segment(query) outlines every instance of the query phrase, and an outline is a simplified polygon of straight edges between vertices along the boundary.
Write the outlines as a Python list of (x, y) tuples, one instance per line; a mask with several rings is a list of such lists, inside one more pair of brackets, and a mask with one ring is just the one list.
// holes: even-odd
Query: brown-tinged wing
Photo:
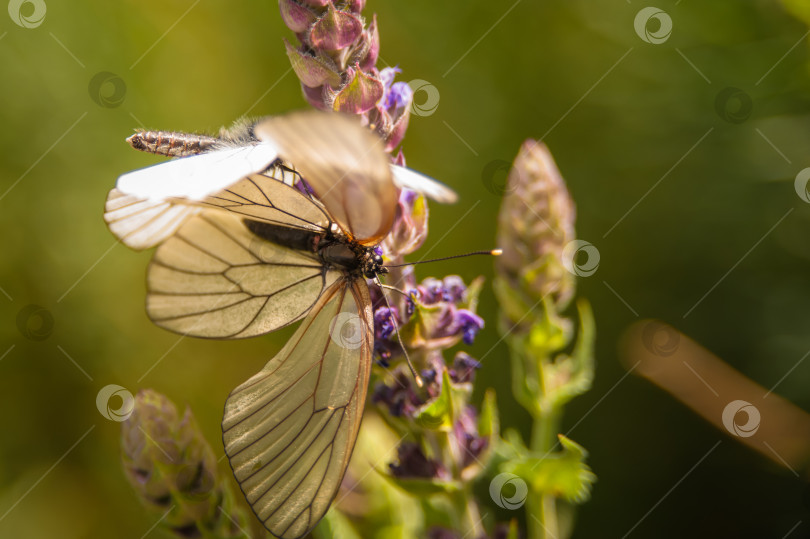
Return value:
[(327, 289), (293, 336), (279, 353), (258, 373), (234, 390), (226, 401), (223, 423), (223, 442), (234, 474), (255, 514), (273, 534), (284, 539), (300, 538), (307, 534), (325, 514), (336, 495), (350, 459), (361, 421), (372, 359), (373, 339), (373, 321), (367, 285), (363, 279), (353, 280), (345, 277)]
[(264, 119), (255, 125), (254, 132), (259, 139), (277, 147), (282, 158), (293, 163), (341, 228), (357, 241), (364, 244), (375, 244), (389, 233), (395, 216), (397, 191), (392, 179), (389, 157), (384, 151), (381, 140), (356, 120), (341, 114), (309, 111)]

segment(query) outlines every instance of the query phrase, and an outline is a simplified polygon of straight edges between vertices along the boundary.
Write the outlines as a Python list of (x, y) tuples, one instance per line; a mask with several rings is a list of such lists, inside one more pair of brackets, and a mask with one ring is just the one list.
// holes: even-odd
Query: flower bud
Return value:
[(340, 76), (335, 65), (327, 56), (313, 56), (293, 47), (285, 38), (284, 42), (292, 67), (302, 84), (306, 87), (311, 88), (318, 88), (325, 84), (329, 84), (336, 86), (340, 84)]
[(310, 28), (309, 41), (314, 48), (329, 51), (338, 51), (354, 43), (363, 32), (363, 24), (358, 17), (350, 13), (336, 9), (330, 1), (327, 7), (327, 11)]
[(354, 68), (349, 68), (346, 70), (348, 81), (337, 93), (334, 98), (333, 107), (334, 111), (356, 114), (362, 114), (372, 109), (382, 96), (384, 91), (383, 83), (378, 79), (365, 73), (357, 66)]
[(282, 18), (286, 25), (295, 33), (300, 33), (308, 29), (313, 22), (317, 20), (317, 16), (311, 9), (295, 0), (279, 0), (279, 6)]
[[(499, 299), (508, 317), (515, 323), (517, 313), (523, 314), (543, 297), (549, 296), (560, 311), (564, 309), (573, 297), (575, 289), (575, 278), (563, 266), (563, 249), (574, 237), (575, 210), (573, 201), (548, 149), (540, 142), (528, 140), (522, 146), (510, 172), (499, 218), (498, 246), (504, 251), (496, 260), (496, 270), (501, 281)], [(519, 301), (524, 305), (515, 305)]]
[(414, 191), (403, 188), (400, 193), (393, 225), (389, 234), (383, 242), (384, 250), (392, 259), (398, 259), (402, 256), (412, 253), (421, 247), (428, 234), (428, 206), (424, 196)]
[(215, 533), (216, 537), (228, 538), (245, 537), (241, 530), (246, 526), (246, 515), (234, 505), (232, 494), (219, 478), (214, 453), (199, 430), (189, 408), (180, 418), (173, 403), (163, 395), (151, 390), (143, 390), (136, 395), (132, 415), (122, 423), (121, 449), (125, 475), (145, 506), (157, 514), (164, 514), (161, 523), (177, 535), (185, 537), (201, 537), (203, 533)]

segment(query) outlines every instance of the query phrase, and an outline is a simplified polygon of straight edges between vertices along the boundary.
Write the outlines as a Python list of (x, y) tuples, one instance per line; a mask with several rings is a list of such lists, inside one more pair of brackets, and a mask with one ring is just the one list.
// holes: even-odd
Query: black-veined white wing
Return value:
[(148, 271), (147, 314), (158, 326), (186, 335), (213, 338), (242, 338), (264, 334), (294, 322), (306, 314), (325, 288), (341, 274), (326, 268), (314, 253), (285, 247), (263, 239), (252, 232), (235, 213), (212, 209), (202, 211), (188, 219), (177, 231), (160, 245), (154, 255)]
[(111, 232), (128, 247), (138, 250), (148, 249), (160, 243), (169, 237), (191, 216), (200, 212), (200, 208), (187, 205), (178, 205), (167, 201), (143, 199), (133, 195), (124, 193), (114, 187), (109, 193), (105, 206), (104, 218)]
[(192, 200), (200, 200), (229, 186), (249, 175), (269, 168), (279, 155), (277, 149), (270, 141), (257, 144), (219, 149), (192, 156), (179, 158), (127, 173), (118, 178), (116, 186), (121, 192), (149, 200), (164, 200), (176, 197)]
[(345, 277), (327, 289), (294, 335), (283, 348), (261, 371), (234, 390), (226, 402), (223, 423), (223, 442), (234, 474), (255, 514), (272, 533), (284, 539), (300, 538), (310, 531), (325, 514), (337, 493), (351, 456), (361, 421), (372, 359), (373, 337), (373, 321), (367, 285), (364, 280)]
[(421, 193), (438, 202), (448, 204), (455, 203), (458, 198), (457, 194), (451, 189), (445, 185), (435, 180), (412, 169), (396, 165), (391, 165), (391, 169), (393, 174), (393, 181), (398, 187), (410, 189)]
[[(261, 162), (249, 167), (244, 167), (240, 164), (241, 158), (238, 154), (229, 154), (234, 161), (234, 168), (241, 173), (246, 168), (260, 167), (234, 179), (234, 174), (226, 175), (224, 180), (216, 183), (220, 188), (199, 200), (195, 197), (199, 194), (193, 184), (196, 173), (201, 168), (196, 162), (211, 154), (204, 154), (181, 158), (126, 174), (119, 179), (118, 186), (110, 191), (105, 206), (104, 218), (113, 234), (131, 249), (142, 250), (156, 246), (174, 233), (186, 219), (200, 211), (199, 205), (220, 206), (249, 216), (252, 207), (256, 218), (261, 219), (261, 215), (277, 223), (295, 222), (303, 226), (289, 225), (311, 230), (328, 225), (328, 218), (321, 208), (302, 209), (302, 205), (310, 199), (288, 201), (289, 196), (275, 202), (290, 205), (283, 210), (267, 212), (267, 207), (272, 207), (273, 202), (256, 191), (269, 189), (267, 182), (275, 181), (291, 185), (300, 177), (287, 166), (276, 163), (268, 168), (266, 163)], [(175, 174), (171, 197), (164, 199), (159, 197), (165, 190), (152, 190), (153, 177), (165, 181), (166, 175), (161, 167), (167, 167)], [(224, 166), (229, 162), (223, 152), (217, 151), (217, 162)], [(301, 219), (288, 219), (282, 215), (285, 210), (289, 213), (300, 212)], [(183, 178), (189, 183), (184, 193), (178, 184), (178, 180)], [(203, 183), (213, 184), (214, 180), (204, 180)], [(304, 223), (308, 219), (312, 224)]]
[(313, 200), (296, 189), (274, 178), (261, 174), (253, 174), (225, 189), (207, 197), (197, 204), (225, 209), (245, 217), (275, 225), (314, 232), (324, 232), (329, 229), (331, 222), (330, 218), (319, 202)]

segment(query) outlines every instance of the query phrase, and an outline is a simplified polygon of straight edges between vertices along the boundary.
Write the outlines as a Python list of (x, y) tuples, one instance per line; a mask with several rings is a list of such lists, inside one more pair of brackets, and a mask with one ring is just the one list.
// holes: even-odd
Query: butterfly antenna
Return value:
[(476, 251), (468, 253), (432, 259), (393, 265), (387, 265), (386, 268), (392, 268), (401, 267), (424, 263), (442, 261), (478, 255), (484, 255), (499, 256), (503, 253), (501, 249), (494, 249), (492, 250), (488, 250)]
[(381, 290), (381, 294), (389, 311), (389, 316), (394, 325), (394, 326), (398, 341), (405, 357), (408, 365), (418, 387), (423, 387), (424, 383), (421, 377), (417, 373), (410, 359), (401, 337), (398, 324), (394, 315), (387, 297), (382, 288), (394, 288), (392, 287), (383, 285), (380, 280), (379, 276), (375, 276), (376, 283), (377, 283)]

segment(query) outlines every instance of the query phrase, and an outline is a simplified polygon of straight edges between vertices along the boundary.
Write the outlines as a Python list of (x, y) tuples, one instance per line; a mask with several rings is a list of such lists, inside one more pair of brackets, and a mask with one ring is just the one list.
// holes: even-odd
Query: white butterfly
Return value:
[[(302, 538), (320, 521), (334, 499), (349, 462), (362, 417), (373, 352), (373, 313), (366, 279), (387, 272), (375, 248), (391, 230), (397, 206), (397, 186), (415, 189), (446, 203), (456, 200), (452, 190), (412, 170), (392, 165), (378, 137), (349, 117), (312, 111), (265, 119), (247, 127), (247, 133), (228, 137), (201, 153), (122, 175), (108, 197), (105, 218), (112, 232), (127, 245), (139, 250), (158, 245), (148, 271), (147, 313), (157, 325), (185, 335), (213, 338), (240, 338), (264, 334), (307, 317), (282, 350), (257, 374), (235, 389), (227, 399), (222, 426), (224, 446), (235, 476), (255, 514), (272, 533), (283, 538)], [(292, 185), (302, 176), (316, 196)]]

